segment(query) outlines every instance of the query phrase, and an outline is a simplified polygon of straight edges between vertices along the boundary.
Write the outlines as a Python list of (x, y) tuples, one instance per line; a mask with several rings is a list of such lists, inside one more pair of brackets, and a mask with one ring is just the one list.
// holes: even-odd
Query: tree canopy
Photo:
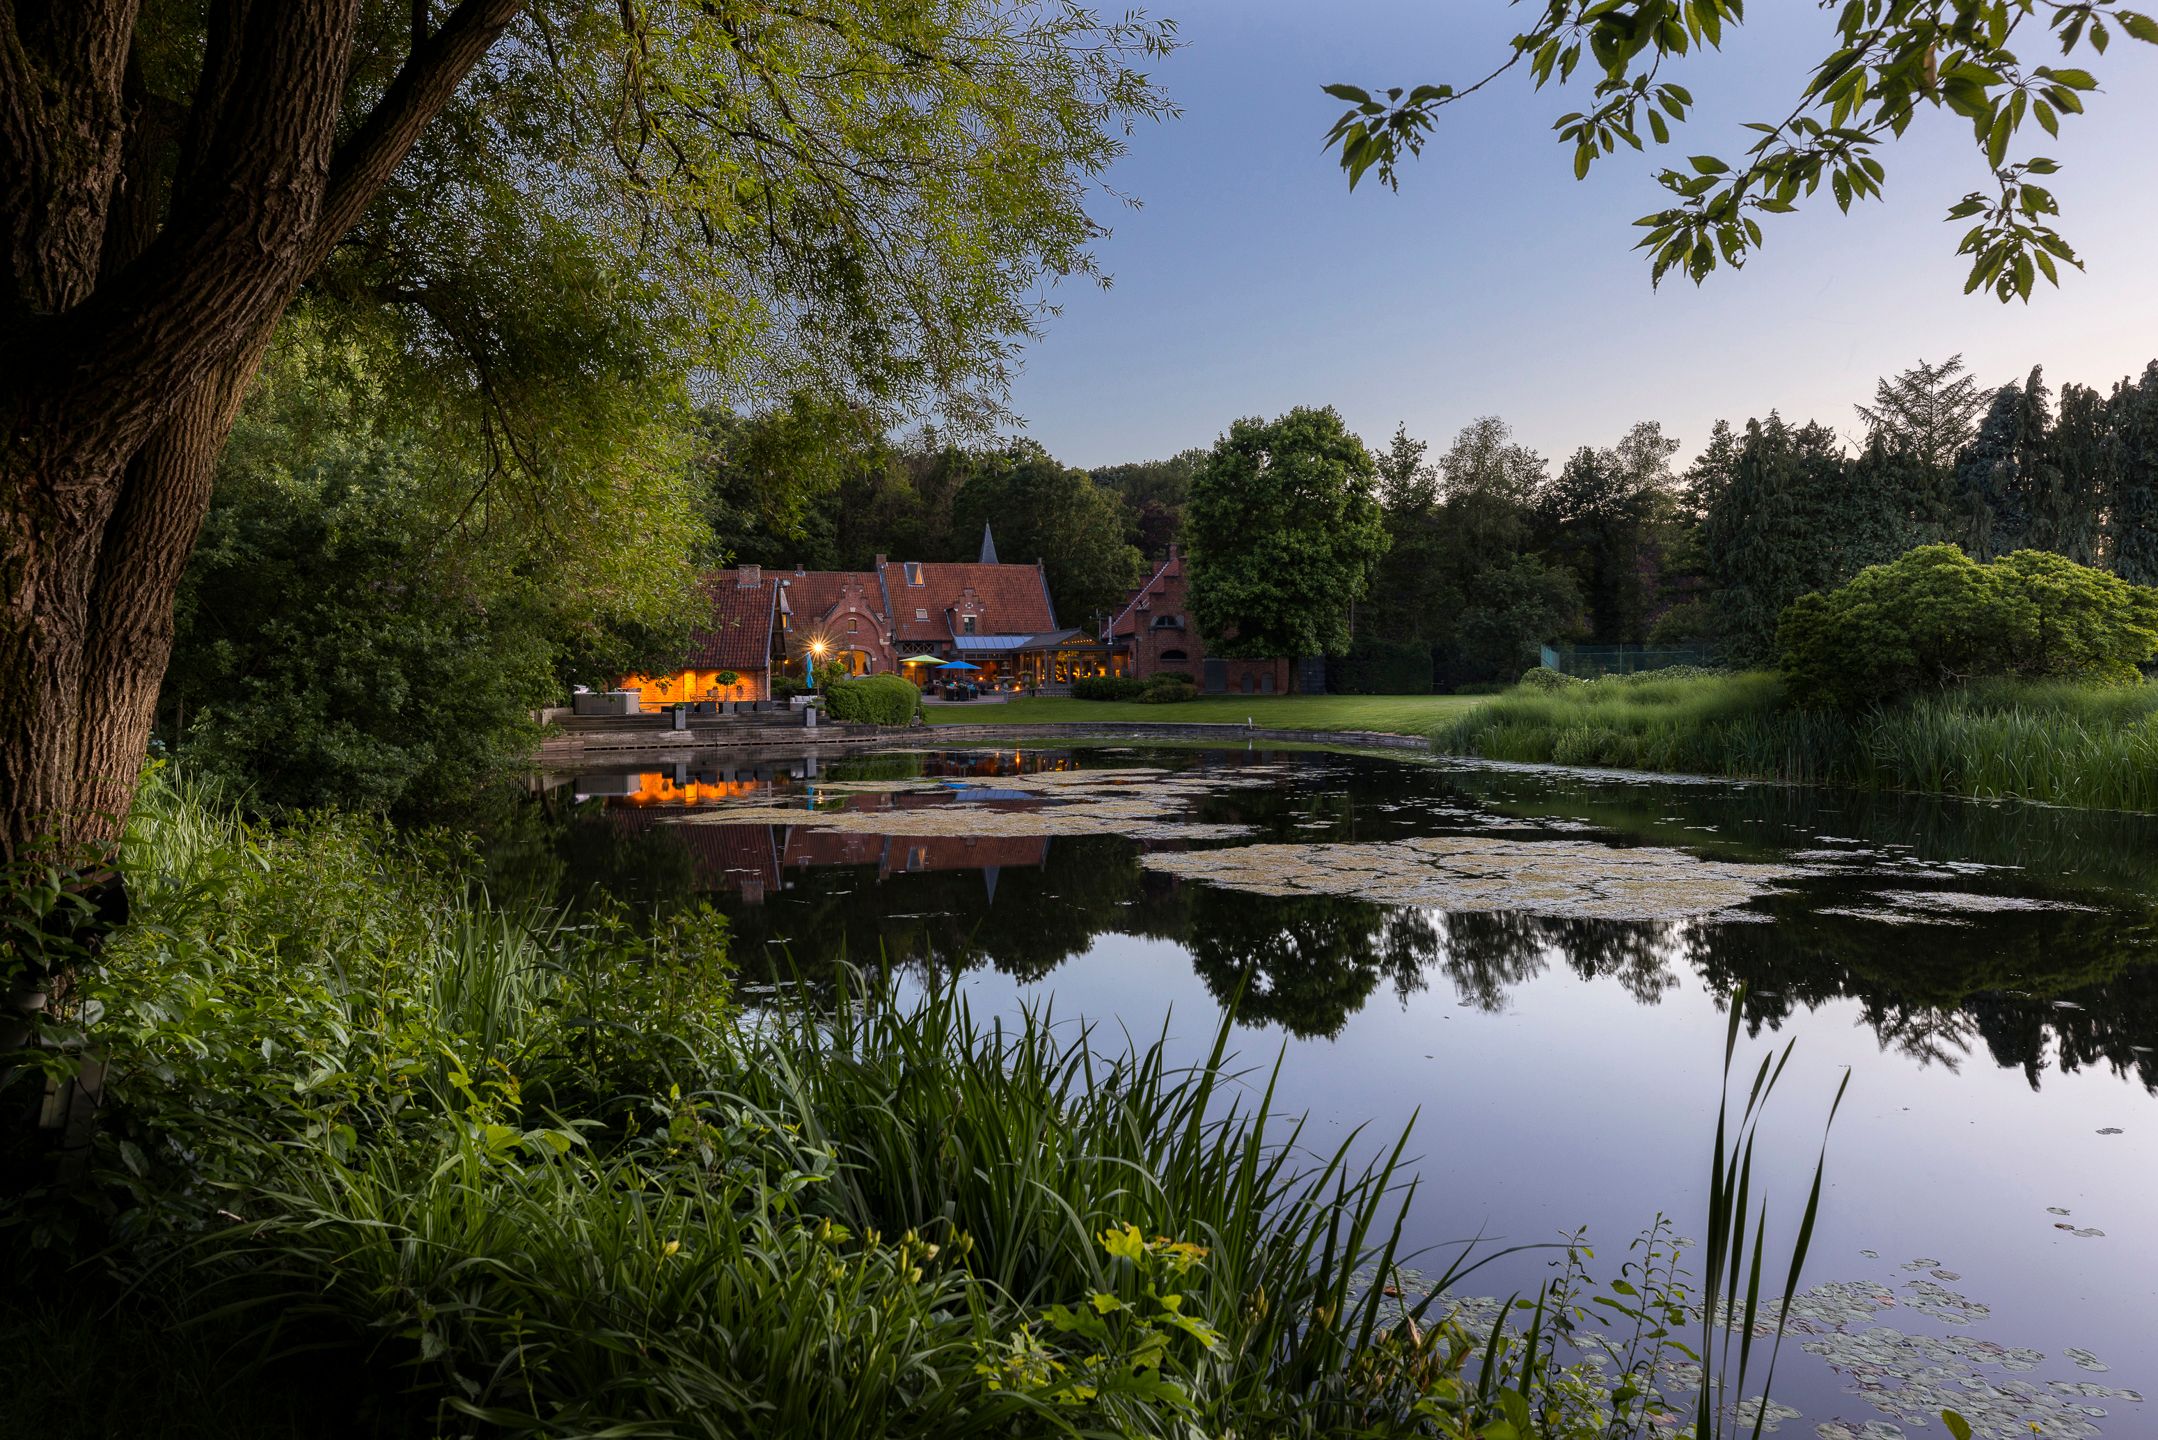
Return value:
[[(2115, 36), (2158, 45), (2158, 17), (2102, 0), (1855, 0), (1820, 8), (1832, 16), (1823, 54), (1788, 107), (1746, 125), (1755, 138), (1737, 155), (1697, 154), (1656, 174), (1670, 202), (1636, 221), (1654, 282), (1675, 271), (1699, 283), (1720, 266), (1739, 267), (1766, 241), (1763, 220), (1794, 212), (1826, 187), (1840, 210), (1881, 194), (1888, 174), (1881, 157), (1924, 110), (1943, 110), (1968, 122), (1984, 182), (1948, 209), (1950, 221), (1969, 221), (1956, 251), (1971, 258), (1965, 290), (2028, 300), (2037, 276), (2057, 285), (2061, 265), (2082, 266), (2054, 223), (2060, 209), (2044, 181), (2061, 168), (2054, 159), (2020, 150), (2031, 124), (2055, 138), (2100, 86), (2093, 70)], [(1663, 71), (1688, 56), (1721, 49), (1725, 32), (1744, 23), (1744, 0), (1543, 0), (1500, 62), (1476, 78), (1378, 90), (1333, 83), (1325, 92), (1350, 104), (1327, 134), (1352, 187), (1370, 170), (1397, 187), (1401, 163), (1420, 153), (1441, 112), (1518, 69), (1540, 89), (1584, 75), (1590, 90), (1587, 108), (1560, 115), (1554, 128), (1579, 179), (1616, 150), (1669, 145), (1695, 106), (1692, 92)], [(2050, 64), (2036, 57), (2049, 51), (2078, 65)]]
[(41, 834), (112, 836), (128, 806), (170, 645), (172, 599), (207, 505), (220, 451), (281, 318), (301, 295), (324, 330), (374, 343), (384, 384), (427, 392), (488, 460), (473, 485), (558, 525), (567, 542), (602, 514), (653, 421), (686, 431), (692, 401), (744, 410), (799, 388), (890, 418), (929, 411), (983, 429), (999, 413), (1012, 355), (1052, 308), (1043, 279), (1094, 278), (1101, 176), (1136, 121), (1172, 112), (1141, 66), (1174, 45), (1173, 27), (1134, 15), (1108, 19), (1075, 0), (817, 0), (706, 5), (580, 0), (289, 0), (144, 0), (138, 4), (0, 6), (0, 632), (0, 858)]
[(1187, 517), (1191, 612), (1211, 651), (1230, 656), (1304, 656), (1344, 653), (1350, 642), (1349, 607), (1364, 595), (1372, 568), (1386, 551), (1388, 539), (1377, 494), (1377, 466), (1334, 408), (1299, 407), (1271, 421), (1250, 418), (1234, 421), (1192, 481)]

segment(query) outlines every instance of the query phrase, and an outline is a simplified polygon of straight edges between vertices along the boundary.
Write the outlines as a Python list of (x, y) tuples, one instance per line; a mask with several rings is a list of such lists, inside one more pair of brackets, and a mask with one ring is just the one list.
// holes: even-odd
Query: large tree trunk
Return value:
[(132, 57), (137, 0), (0, 0), (0, 434), (0, 865), (45, 845), (109, 847), (125, 820), (172, 642), (172, 600), (207, 507), (214, 465), (277, 319), (518, 10), (521, 0), (463, 0), (434, 34), (418, 25), (410, 59), (342, 146), (333, 146), (361, 0), (212, 0), (197, 94), (175, 136), (169, 194), (159, 206), (155, 108), (144, 95)]

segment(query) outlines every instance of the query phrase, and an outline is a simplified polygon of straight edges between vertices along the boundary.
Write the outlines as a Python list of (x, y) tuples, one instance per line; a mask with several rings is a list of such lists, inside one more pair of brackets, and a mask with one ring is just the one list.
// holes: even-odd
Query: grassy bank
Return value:
[(2131, 810), (2158, 810), (2158, 686), (1982, 683), (1856, 715), (1793, 707), (1773, 673), (1616, 677), (1547, 689), (1518, 687), (1441, 728), (1435, 739), (1441, 751), (1496, 759), (1721, 775)]
[(1248, 718), (1259, 728), (1378, 732), (1430, 737), (1485, 700), (1479, 696), (1295, 696), (1214, 696), (1163, 705), (1133, 701), (1082, 701), (1064, 698), (1016, 699), (1001, 705), (929, 706), (925, 712), (931, 724), (1166, 723), (1244, 724)]
[(1370, 1167), (1312, 1145), (1273, 1109), (1265, 1073), (1231, 1088), (1222, 1051), (1197, 1069), (1170, 1066), (1159, 1046), (1097, 1052), (1090, 1037), (1034, 1019), (984, 1030), (950, 992), (904, 1007), (872, 984), (824, 1013), (736, 1000), (718, 916), (691, 916), (647, 936), (617, 922), (496, 913), (462, 883), (463, 852), (345, 819), (255, 830), (210, 801), (154, 781), (137, 808), (125, 853), (136, 919), (77, 972), (49, 1039), (87, 1038), (110, 1074), (86, 1170), (5, 1198), (13, 1262), (0, 1287), (0, 1434), (852, 1436), (1612, 1436), (1646, 1426), (1648, 1386), (1623, 1383), (1670, 1347), (1620, 1325), (1606, 1372), (1555, 1366), (1537, 1331), (1593, 1313), (1573, 1267), (1573, 1296), (1486, 1345), (1430, 1298), (1387, 1288), (1407, 1192), (1390, 1158)]

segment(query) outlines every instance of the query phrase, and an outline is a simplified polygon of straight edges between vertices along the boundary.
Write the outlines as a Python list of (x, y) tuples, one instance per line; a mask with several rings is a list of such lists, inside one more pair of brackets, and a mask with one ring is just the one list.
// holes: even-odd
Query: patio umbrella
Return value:
[(900, 662), (902, 665), (929, 664), (936, 663), (933, 656), (927, 655), (914, 655), (903, 658)]
[(950, 660), (939, 664), (936, 668), (943, 670), (960, 670), (973, 671), (981, 668), (963, 660)]

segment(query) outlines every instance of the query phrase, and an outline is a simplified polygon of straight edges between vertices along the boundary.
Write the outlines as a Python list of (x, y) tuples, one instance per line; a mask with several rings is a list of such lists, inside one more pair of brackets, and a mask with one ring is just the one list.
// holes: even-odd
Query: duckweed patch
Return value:
[(1215, 793), (1278, 784), (1287, 767), (1256, 764), (1235, 769), (1171, 771), (1149, 767), (1048, 771), (972, 783), (913, 779), (820, 781), (805, 801), (782, 802), (763, 796), (720, 802), (683, 817), (678, 824), (798, 826), (849, 833), (918, 837), (1115, 835), (1134, 839), (1194, 841), (1242, 837), (1252, 832), (1243, 824), (1199, 822), (1184, 818), (1198, 802)]

